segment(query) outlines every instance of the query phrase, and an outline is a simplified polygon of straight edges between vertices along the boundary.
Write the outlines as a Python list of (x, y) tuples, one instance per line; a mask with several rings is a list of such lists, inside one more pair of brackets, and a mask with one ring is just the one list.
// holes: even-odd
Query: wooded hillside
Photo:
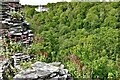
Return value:
[(61, 61), (69, 71), (74, 78), (85, 78), (118, 78), (118, 72), (119, 74), (118, 66), (119, 64), (118, 59), (119, 61), (118, 55), (120, 54), (119, 49), (119, 44), (118, 37), (120, 36), (119, 32), (120, 22), (120, 2), (116, 3), (90, 3), (84, 2), (86, 3), (74, 2), (69, 3), (65, 2), (63, 3), (57, 3), (49, 4), (45, 7), (49, 8), (49, 12), (41, 12), (39, 13), (35, 11), (34, 7), (26, 6), (23, 9), (24, 13), (25, 11), (26, 20), (31, 23), (31, 28), (34, 32), (36, 36), (35, 39), (34, 44), (31, 46), (33, 47), (31, 51), (34, 54), (39, 55), (40, 51), (42, 53), (46, 52), (48, 55), (48, 57), (40, 60), (48, 62), (55, 61)]

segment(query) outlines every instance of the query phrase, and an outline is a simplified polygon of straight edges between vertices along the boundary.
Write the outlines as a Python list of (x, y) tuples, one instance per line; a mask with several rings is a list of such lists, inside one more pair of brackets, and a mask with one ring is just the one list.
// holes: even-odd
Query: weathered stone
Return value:
[(61, 62), (52, 62), (54, 63), (50, 63), (50, 65), (56, 66), (60, 66), (61, 64)]
[(20, 65), (16, 65), (15, 68), (22, 71), (23, 70)]
[(0, 73), (3, 73), (2, 66), (0, 69)]
[(46, 70), (37, 70), (36, 73), (41, 79), (43, 79), (47, 77), (51, 74), (51, 72)]
[(60, 76), (59, 79), (64, 80), (66, 80), (67, 79), (67, 75), (62, 75), (64, 76)]
[(20, 74), (18, 74), (12, 79), (17, 80), (33, 80), (38, 78), (38, 77), (35, 73), (31, 73), (26, 75)]
[(7, 21), (7, 22), (12, 20), (8, 18), (4, 20)]
[(13, 26), (13, 23), (8, 23), (8, 25)]
[(22, 56), (24, 54), (22, 53), (15, 53), (15, 56)]
[(62, 63), (60, 66), (60, 69), (64, 69), (64, 65)]
[(36, 63), (32, 65), (32, 68), (37, 70), (50, 71), (51, 73), (56, 71), (60, 68), (58, 67), (56, 67), (46, 63), (40, 62), (36, 62)]
[(35, 35), (34, 34), (30, 34), (27, 36), (31, 37)]
[(63, 70), (65, 69), (60, 69), (59, 72), (60, 75), (65, 75), (67, 73)]
[(29, 42), (27, 41), (25, 41), (21, 43), (25, 44), (29, 44)]
[(27, 30), (29, 34), (30, 32), (31, 34), (32, 30)]
[(4, 24), (8, 23), (6, 21), (2, 21), (3, 25)]
[(59, 73), (52, 73), (50, 76), (50, 78), (56, 77), (58, 74)]
[(3, 80), (3, 76), (2, 75), (4, 74), (0, 73), (0, 80)]
[(17, 27), (12, 28), (17, 30), (16, 31), (20, 29), (22, 29), (22, 27), (21, 26), (17, 26)]
[(16, 23), (14, 23), (13, 26), (20, 26), (20, 24)]
[(23, 34), (28, 34), (28, 31), (24, 31), (26, 32), (23, 32)]
[(22, 59), (18, 58), (14, 60), (16, 60), (16, 62), (21, 60)]
[(28, 69), (25, 70), (20, 72), (20, 74), (26, 75), (27, 74), (33, 73), (37, 72), (33, 69), (28, 68)]
[(14, 77), (14, 80), (21, 79), (37, 79), (38, 77), (38, 75), (37, 75), (35, 70), (31, 69), (27, 69), (23, 71), (22, 71)]
[(65, 73), (68, 74), (68, 70), (66, 69), (64, 69)]
[(45, 80), (62, 80), (58, 78), (60, 77), (58, 76), (48, 79)]
[(16, 32), (14, 31), (10, 31), (10, 34), (14, 34)]
[(23, 34), (21, 33), (14, 33), (15, 36), (21, 36)]
[(23, 54), (22, 59), (29, 59), (31, 57), (28, 55), (24, 55)]

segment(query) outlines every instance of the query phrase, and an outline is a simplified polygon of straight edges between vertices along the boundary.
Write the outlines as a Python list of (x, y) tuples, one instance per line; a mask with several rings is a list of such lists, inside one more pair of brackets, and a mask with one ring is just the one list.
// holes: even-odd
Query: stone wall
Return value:
[(30, 26), (28, 22), (24, 20), (24, 17), (21, 11), (20, 10), (21, 7), (19, 3), (15, 2), (14, 3), (10, 2), (5, 2), (7, 3), (2, 2), (1, 7), (2, 5), (2, 11), (1, 9), (2, 13), (1, 12), (0, 16), (2, 16), (2, 19), (1, 24), (2, 22), (1, 28), (2, 32), (1, 30), (2, 34), (1, 32), (0, 37), (5, 38), (6, 38), (8, 43), (11, 41), (16, 42), (20, 42), (24, 45), (28, 45), (32, 43), (33, 37), (34, 36), (32, 30), (30, 30)]

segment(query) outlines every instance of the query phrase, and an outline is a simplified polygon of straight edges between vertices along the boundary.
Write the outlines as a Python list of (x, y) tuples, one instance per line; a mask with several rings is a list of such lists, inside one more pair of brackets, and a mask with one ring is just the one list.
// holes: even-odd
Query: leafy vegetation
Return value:
[(118, 66), (116, 64), (118, 63), (117, 59), (119, 54), (118, 43), (119, 30), (120, 20), (119, 15), (120, 17), (120, 8), (119, 6), (120, 2), (116, 3), (91, 3), (85, 2), (87, 3), (74, 2), (68, 3), (66, 2), (62, 3), (58, 2), (60, 3), (51, 3), (46, 5), (46, 7), (50, 8), (48, 12), (41, 12), (39, 13), (35, 11), (34, 7), (26, 6), (23, 9), (24, 13), (25, 11), (26, 20), (30, 22), (31, 24), (31, 28), (34, 32), (36, 36), (31, 48), (30, 49), (30, 53), (33, 54), (39, 55), (37, 59), (38, 60), (49, 62), (54, 61), (61, 61), (69, 70), (69, 71), (74, 78), (99, 78), (103, 79), (112, 78), (118, 78), (118, 75), (119, 71), (117, 70)]
[(22, 15), (17, 12), (13, 12), (11, 13), (10, 14), (10, 15), (18, 20), (20, 19), (21, 16)]

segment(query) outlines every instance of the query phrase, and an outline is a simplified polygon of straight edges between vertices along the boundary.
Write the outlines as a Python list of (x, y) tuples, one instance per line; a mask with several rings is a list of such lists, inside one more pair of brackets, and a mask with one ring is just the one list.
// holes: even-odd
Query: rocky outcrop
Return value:
[(32, 63), (31, 68), (24, 70), (23, 70), (16, 75), (15, 74), (14, 80), (27, 80), (25, 79), (30, 80), (73, 80), (70, 74), (69, 74), (67, 69), (64, 69), (64, 65), (59, 62), (49, 63), (39, 62), (37, 62), (33, 64)]

